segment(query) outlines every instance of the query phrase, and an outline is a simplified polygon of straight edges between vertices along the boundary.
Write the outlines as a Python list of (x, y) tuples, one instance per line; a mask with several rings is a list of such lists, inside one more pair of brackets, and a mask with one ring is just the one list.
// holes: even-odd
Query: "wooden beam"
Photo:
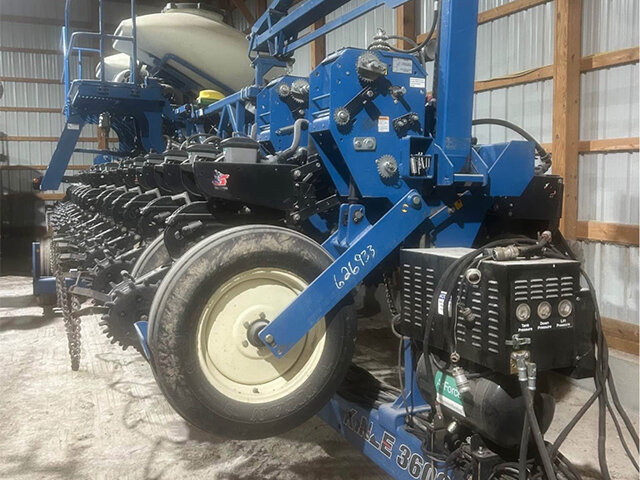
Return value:
[[(626, 152), (640, 151), (640, 139), (637, 137), (631, 137), (627, 138), (623, 138), (588, 140), (579, 141), (579, 153), (603, 153)], [(552, 143), (542, 143), (543, 148), (548, 151), (552, 149)]]
[[(532, 8), (536, 6), (551, 2), (553, 0), (513, 0), (513, 1), (504, 5), (490, 9), (480, 13), (478, 16), (478, 24), (483, 24)], [(427, 37), (427, 33), (423, 33), (417, 36), (417, 42), (420, 43)], [(435, 32), (434, 37), (437, 36), (437, 32)]]
[(47, 193), (39, 192), (35, 195), (39, 198), (46, 201), (54, 201), (61, 200), (65, 197), (65, 193)]
[(56, 108), (34, 107), (22, 107), (4, 106), (0, 106), (0, 112), (15, 112), (38, 113), (62, 113), (62, 108)]
[(480, 92), (502, 88), (544, 80), (552, 79), (554, 69), (553, 64), (528, 70), (505, 76), (482, 81), (475, 82), (475, 92)]
[(578, 211), (578, 165), (579, 143), (580, 100), (581, 25), (582, 15), (582, 0), (555, 0), (555, 22), (553, 120), (553, 145), (552, 149), (554, 162), (553, 167), (554, 173), (564, 178), (563, 216), (560, 223), (560, 228), (566, 238), (576, 238), (576, 226)]
[(594, 221), (578, 221), (576, 224), (576, 238), (587, 240), (625, 245), (638, 246), (639, 242), (640, 227), (638, 225), (600, 222)]
[(255, 19), (252, 13), (249, 9), (244, 2), (244, 0), (232, 0), (233, 3), (250, 25), (252, 25), (255, 23)]
[(63, 81), (59, 80), (40, 78), (18, 77), (14, 77), (0, 76), (0, 81), (3, 82), (24, 83), (39, 84), (54, 84), (61, 85)]
[[(312, 68), (314, 68), (322, 62), (326, 56), (326, 36), (324, 35), (314, 40), (311, 44), (311, 60)], [(314, 23), (312, 29), (315, 30), (320, 28), (325, 25), (325, 19), (323, 18)]]
[[(0, 21), (14, 23), (23, 23), (41, 25), (45, 25), (64, 26), (64, 19), (41, 17), (9, 15), (8, 15), (0, 14)], [(73, 21), (71, 23), (71, 27), (87, 30), (92, 26), (90, 22), (83, 22)]]
[(584, 72), (630, 64), (639, 62), (640, 50), (637, 46), (631, 48), (595, 54), (583, 57), (581, 61), (581, 71)]
[(639, 325), (618, 320), (602, 317), (602, 323), (603, 331), (609, 347), (631, 354), (639, 355)]
[(256, 0), (256, 19), (260, 17), (266, 12), (267, 8), (267, 0)]
[[(37, 54), (46, 55), (52, 55), (63, 56), (63, 52), (58, 50), (34, 48), (14, 47), (0, 46), (0, 52), (13, 53)], [(83, 52), (83, 56), (99, 56), (98, 52), (88, 51)], [(77, 56), (78, 53), (75, 49), (71, 54)]]
[(631, 137), (629, 138), (619, 138), (599, 140), (588, 140), (579, 142), (579, 149), (580, 153), (602, 153), (625, 152), (640, 151), (640, 138), (636, 137)]
[(478, 24), (483, 24), (535, 7), (549, 2), (553, 0), (515, 0), (511, 2), (479, 13), (478, 18)]
[[(415, 0), (410, 0), (396, 8), (396, 34), (413, 39), (416, 37), (415, 21), (416, 13), (416, 7)], [(414, 46), (404, 41), (398, 41), (398, 48), (407, 49)]]
[[(0, 137), (0, 141), (4, 140), (10, 142), (58, 142), (60, 137), (33, 136), (32, 136), (3, 136), (5, 137)], [(98, 143), (98, 137), (80, 137), (77, 142), (88, 143)], [(118, 142), (118, 138), (110, 138), (110, 141)]]

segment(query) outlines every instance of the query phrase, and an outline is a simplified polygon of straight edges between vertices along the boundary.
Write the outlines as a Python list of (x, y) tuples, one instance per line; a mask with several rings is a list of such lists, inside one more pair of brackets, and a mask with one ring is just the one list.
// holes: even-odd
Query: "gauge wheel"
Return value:
[(172, 261), (166, 248), (164, 242), (164, 236), (162, 233), (152, 241), (144, 250), (136, 262), (131, 272), (132, 278), (138, 278), (161, 266), (170, 264)]
[(196, 244), (177, 261), (167, 274), (156, 295), (150, 312), (149, 343), (154, 374), (161, 389), (175, 410), (191, 423), (206, 431), (231, 438), (262, 438), (288, 431), (317, 413), (337, 390), (350, 365), (355, 345), (357, 324), (352, 299), (350, 295), (335, 307), (322, 319), (282, 358), (278, 359), (260, 341), (257, 334), (303, 291), (310, 283), (332, 263), (333, 259), (320, 245), (302, 234), (279, 227), (255, 225), (232, 228), (213, 235)]

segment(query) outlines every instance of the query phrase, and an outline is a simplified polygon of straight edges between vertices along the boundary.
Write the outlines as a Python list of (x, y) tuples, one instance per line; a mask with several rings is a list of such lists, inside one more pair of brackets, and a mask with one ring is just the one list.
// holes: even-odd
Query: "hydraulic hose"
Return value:
[(526, 413), (529, 423), (543, 466), (546, 475), (548, 480), (556, 480), (555, 471), (541, 431), (537, 420), (533, 406), (533, 399), (525, 381), (520, 380), (520, 387), (525, 403)]
[(551, 156), (533, 136), (520, 127), (508, 121), (502, 119), (486, 118), (481, 118), (472, 120), (472, 125), (498, 125), (509, 129), (517, 133), (527, 140), (533, 143), (542, 163), (542, 167), (538, 173), (545, 173), (552, 165)]
[(519, 452), (519, 480), (527, 480), (527, 463), (528, 445), (530, 433), (530, 429), (528, 417), (525, 412), (525, 418), (522, 433)]

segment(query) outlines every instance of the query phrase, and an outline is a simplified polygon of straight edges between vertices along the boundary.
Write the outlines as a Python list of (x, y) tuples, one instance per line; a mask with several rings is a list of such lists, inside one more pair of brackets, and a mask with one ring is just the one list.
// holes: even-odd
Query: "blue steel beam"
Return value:
[(416, 190), (411, 190), (384, 215), (377, 223), (361, 232), (350, 244), (349, 248), (302, 292), (286, 309), (259, 333), (259, 337), (277, 358), (284, 356), (307, 332), (354, 288), (415, 229), (428, 218), (430, 211)]

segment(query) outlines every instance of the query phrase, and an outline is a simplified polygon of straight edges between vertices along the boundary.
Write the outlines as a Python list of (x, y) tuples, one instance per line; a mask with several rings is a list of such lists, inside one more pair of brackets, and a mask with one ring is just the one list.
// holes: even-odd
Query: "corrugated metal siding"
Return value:
[[(629, 224), (638, 224), (640, 154), (636, 153), (585, 154), (580, 156), (579, 175), (578, 219)], [(638, 109), (639, 70), (636, 64), (585, 73), (581, 74), (581, 103), (580, 136), (581, 140), (637, 137), (639, 132)], [(584, 252), (586, 268), (595, 284), (603, 316), (638, 324), (639, 309), (638, 294), (638, 268), (639, 248), (592, 242), (581, 242)], [(636, 0), (583, 0), (583, 19), (582, 54), (587, 55), (638, 46), (639, 40), (637, 23), (640, 2)]]
[[(65, 2), (62, 0), (2, 0), (1, 5), (1, 11), (3, 15), (21, 16), (48, 19), (59, 19), (63, 23)], [(71, 15), (71, 20), (86, 22), (91, 16), (91, 8), (98, 2), (82, 0), (74, 0), (72, 4)]]
[(639, 300), (638, 278), (639, 264), (638, 248), (613, 245), (607, 245), (595, 242), (581, 242), (585, 260), (585, 268), (593, 282), (597, 292), (601, 316), (638, 324)]
[[(339, 28), (328, 34), (326, 38), (327, 48), (327, 54), (331, 53), (345, 47), (366, 48), (373, 38), (379, 28), (383, 29), (387, 34), (395, 34), (395, 25), (396, 11), (385, 7), (381, 7), (364, 15), (345, 26)], [(328, 22), (366, 3), (366, 0), (352, 0), (349, 3), (327, 16), (326, 21)]]
[(580, 134), (581, 140), (632, 137), (638, 136), (639, 125), (638, 116), (638, 105), (639, 101), (638, 92), (640, 87), (638, 64), (634, 64), (584, 73), (581, 76), (581, 107)]
[(582, 28), (583, 32), (582, 43), (582, 56), (638, 46), (639, 42), (638, 20), (639, 14), (639, 0), (583, 0), (583, 13)]
[[(59, 137), (64, 125), (64, 118), (61, 111), (64, 101), (63, 85), (58, 84), (4, 82), (4, 95), (0, 102), (1, 106), (52, 108), (60, 109), (60, 113), (0, 112), (0, 131), (9, 136)], [(5, 21), (0, 22), (0, 46), (54, 50), (60, 50), (60, 40), (64, 1), (23, 0), (17, 1), (2, 0), (2, 14), (59, 20), (60, 25), (43, 25), (35, 23), (13, 23)], [(63, 55), (16, 52), (0, 52), (0, 76), (62, 80)], [(8, 156), (10, 165), (48, 165), (57, 142), (25, 141), (3, 141), (3, 150)], [(45, 172), (33, 170), (2, 170), (3, 191), (11, 193), (31, 191), (32, 177)], [(88, 21), (92, 2), (74, 0), (72, 21)], [(96, 57), (84, 57), (83, 62), (84, 79), (94, 77)], [(90, 165), (94, 156), (85, 154), (74, 154), (71, 165)], [(83, 137), (96, 136), (95, 127), (84, 128)], [(94, 143), (79, 144), (80, 148), (95, 148)], [(76, 72), (77, 58), (73, 58), (71, 69)]]

